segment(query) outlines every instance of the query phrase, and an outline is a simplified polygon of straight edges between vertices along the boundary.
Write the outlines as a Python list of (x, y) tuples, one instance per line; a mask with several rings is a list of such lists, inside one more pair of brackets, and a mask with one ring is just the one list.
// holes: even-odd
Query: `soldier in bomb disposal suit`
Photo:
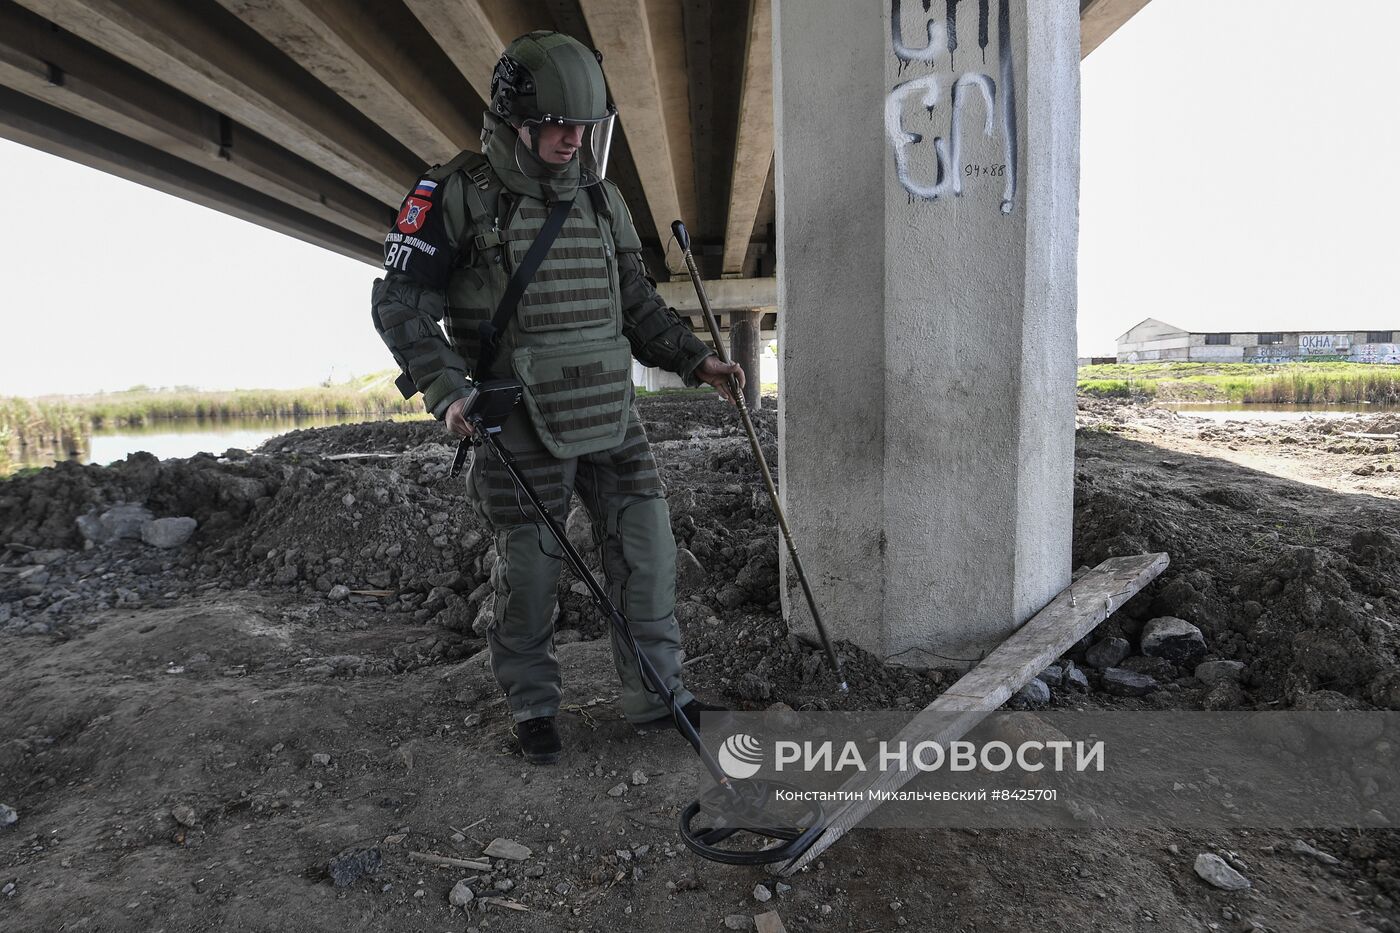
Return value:
[[(711, 384), (727, 399), (729, 374), (745, 380), (739, 365), (722, 363), (659, 298), (640, 256), (641, 242), (617, 187), (605, 177), (607, 151), (617, 110), (608, 102), (600, 55), (560, 32), (533, 32), (510, 43), (495, 68), (481, 154), (466, 152), (426, 173), (409, 192), (385, 241), (385, 277), (374, 284), (373, 313), (376, 327), (432, 414), (459, 436), (471, 433), (464, 415), (474, 395), (472, 372), (483, 350), (482, 325), (494, 317), (512, 277), (558, 203), (570, 202), (561, 227), (504, 328), (495, 335), (493, 375), (519, 378), (525, 401), (511, 415), (501, 435), (551, 512), (563, 522), (572, 494), (578, 494), (590, 516), (612, 599), (629, 620), (638, 646), (648, 655), (692, 723), (710, 706), (695, 699), (681, 680), (679, 629), (674, 615), (676, 547), (657, 467), (632, 401), (631, 358), (672, 371), (692, 386)], [(469, 475), (469, 499), (496, 533), (495, 618), (487, 633), (493, 673), (506, 694), (523, 754), (534, 763), (553, 763), (562, 751), (554, 720), (562, 693), (551, 631), (560, 561), (552, 541), (499, 463), (476, 456)], [(614, 634), (612, 648), (622, 685), (622, 713), (635, 724), (669, 719), (664, 700), (647, 689), (628, 646)]]

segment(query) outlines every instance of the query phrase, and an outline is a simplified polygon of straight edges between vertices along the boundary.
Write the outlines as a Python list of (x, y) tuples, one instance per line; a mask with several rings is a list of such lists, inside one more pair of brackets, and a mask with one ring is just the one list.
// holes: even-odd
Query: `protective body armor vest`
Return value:
[[(633, 395), (630, 346), (625, 336), (616, 261), (617, 237), (606, 191), (596, 186), (593, 196), (579, 188), (566, 221), (499, 338), (494, 376), (513, 375), (523, 383), (525, 407), (546, 449), (557, 458), (569, 458), (614, 447), (622, 442)], [(449, 280), (444, 321), (449, 342), (473, 364), (480, 356), (478, 326), (493, 317), (510, 278), (540, 231), (550, 210), (547, 202), (504, 188), (484, 156), (465, 152), (433, 173), (445, 178), (460, 170), (470, 222), (459, 245), (461, 257)], [(624, 228), (624, 239), (635, 239), (635, 232)]]

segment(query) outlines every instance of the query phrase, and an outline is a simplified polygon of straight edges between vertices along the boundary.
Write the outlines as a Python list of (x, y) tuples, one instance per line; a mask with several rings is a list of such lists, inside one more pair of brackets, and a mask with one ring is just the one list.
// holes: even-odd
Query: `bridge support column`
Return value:
[(761, 329), (762, 310), (742, 309), (730, 312), (730, 357), (743, 368), (746, 378), (744, 393), (745, 401), (750, 410), (758, 410), (761, 402), (761, 352), (762, 348)]
[[(932, 5), (902, 0), (774, 0), (780, 356), (783, 389), (779, 399), (781, 489), (804, 563), (833, 635), (856, 642), (883, 658), (928, 665), (973, 663), (1070, 582), (1073, 481), (1079, 102), (1079, 21), (1076, 0), (960, 0)], [(798, 632), (812, 625), (786, 559), (782, 590), (785, 612)]]

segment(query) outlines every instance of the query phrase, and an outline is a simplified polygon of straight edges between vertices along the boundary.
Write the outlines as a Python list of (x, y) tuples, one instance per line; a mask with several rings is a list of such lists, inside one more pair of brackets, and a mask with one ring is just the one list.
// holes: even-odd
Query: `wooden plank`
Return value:
[[(1169, 559), (1165, 552), (1109, 559), (1068, 587), (917, 716), (892, 742), (935, 741), (945, 745), (970, 732), (979, 722), (1002, 705), (1010, 696), (1140, 591), (1168, 567)], [(777, 871), (788, 876), (810, 863), (878, 807), (879, 800), (869, 800), (869, 790), (894, 791), (920, 774), (917, 770), (862, 773), (843, 784), (841, 791), (859, 792), (867, 799), (854, 800), (828, 816), (828, 828), (800, 858)]]

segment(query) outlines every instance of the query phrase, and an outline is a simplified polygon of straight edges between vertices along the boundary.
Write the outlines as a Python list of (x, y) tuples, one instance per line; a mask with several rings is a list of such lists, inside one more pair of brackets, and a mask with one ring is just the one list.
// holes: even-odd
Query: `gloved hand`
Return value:
[(741, 391), (746, 381), (742, 367), (736, 363), (723, 363), (717, 355), (712, 355), (705, 358), (695, 369), (695, 378), (714, 387), (724, 399), (737, 404), (730, 390), (729, 377), (732, 373), (736, 378)]
[(458, 399), (451, 403), (444, 417), (444, 423), (450, 432), (461, 437), (469, 437), (474, 436), (475, 430), (472, 424), (465, 417), (478, 396), (478, 391), (473, 387), (468, 395)]

